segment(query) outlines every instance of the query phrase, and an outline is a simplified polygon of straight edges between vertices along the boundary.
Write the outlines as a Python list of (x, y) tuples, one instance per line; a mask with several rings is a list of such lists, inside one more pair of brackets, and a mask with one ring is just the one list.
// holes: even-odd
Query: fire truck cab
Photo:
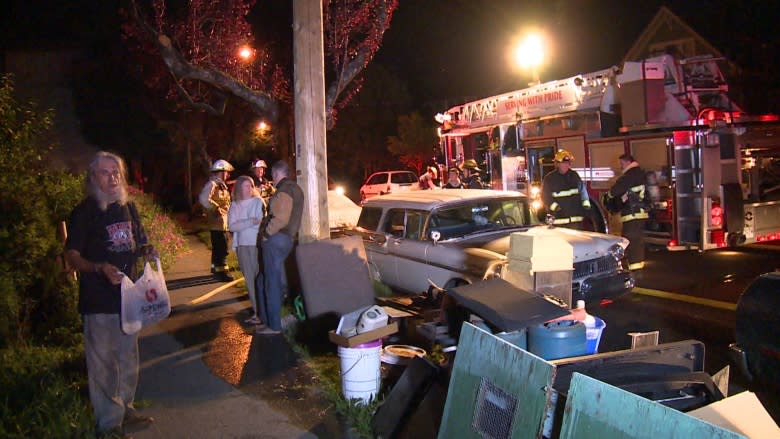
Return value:
[(558, 149), (566, 149), (575, 155), (574, 169), (587, 184), (593, 210), (589, 226), (596, 231), (617, 233), (621, 224), (611, 219), (599, 200), (620, 172), (618, 157), (627, 152), (633, 155), (648, 174), (648, 193), (652, 194), (653, 203), (645, 241), (672, 249), (709, 249), (780, 238), (780, 202), (770, 199), (773, 192), (780, 192), (780, 120), (776, 115), (748, 116), (728, 97), (728, 86), (718, 66), (719, 59), (708, 57), (677, 59), (668, 54), (550, 82), (455, 106), (434, 117), (440, 124), (440, 146), (449, 168), (474, 158), (485, 172), (483, 178), (491, 188), (523, 191), (533, 198), (538, 194), (544, 176), (554, 169), (553, 156)]

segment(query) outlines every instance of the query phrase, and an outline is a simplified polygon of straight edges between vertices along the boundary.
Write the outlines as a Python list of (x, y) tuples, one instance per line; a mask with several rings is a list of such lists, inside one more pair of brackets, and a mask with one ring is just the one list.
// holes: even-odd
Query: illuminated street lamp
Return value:
[(245, 61), (249, 61), (253, 57), (254, 51), (251, 47), (245, 45), (241, 47), (240, 46), (238, 54), (240, 58)]
[(544, 55), (543, 40), (540, 34), (531, 33), (527, 35), (518, 45), (514, 51), (514, 59), (517, 65), (531, 70), (533, 78), (534, 84), (540, 84), (539, 69), (544, 62)]
[(269, 129), (270, 128), (268, 124), (264, 121), (260, 121), (257, 125), (257, 131), (261, 133), (263, 133)]

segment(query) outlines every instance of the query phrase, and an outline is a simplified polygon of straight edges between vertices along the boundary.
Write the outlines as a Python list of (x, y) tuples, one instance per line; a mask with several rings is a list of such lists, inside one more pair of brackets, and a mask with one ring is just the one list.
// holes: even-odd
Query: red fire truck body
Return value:
[(535, 199), (545, 174), (554, 169), (553, 156), (558, 149), (566, 149), (576, 157), (573, 167), (587, 184), (593, 207), (592, 229), (615, 233), (620, 224), (612, 222), (599, 200), (620, 172), (618, 157), (625, 152), (632, 154), (648, 173), (648, 192), (655, 196), (646, 232), (647, 241), (674, 249), (694, 248), (702, 250), (769, 240), (780, 239), (780, 201), (772, 201), (780, 190), (780, 120), (776, 115), (748, 116), (728, 97), (728, 86), (718, 66), (719, 59), (701, 57), (678, 60), (668, 54), (642, 61), (553, 81), (463, 104), (436, 115), (440, 128), (441, 149), (448, 167), (457, 166), (467, 159), (475, 159), (484, 171), (484, 179), (492, 189), (518, 190)]

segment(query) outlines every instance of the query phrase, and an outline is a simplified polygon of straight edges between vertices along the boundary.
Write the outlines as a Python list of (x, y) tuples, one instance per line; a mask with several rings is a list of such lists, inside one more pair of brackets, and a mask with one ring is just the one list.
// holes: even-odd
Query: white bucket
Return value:
[(359, 345), (352, 348), (342, 347), (337, 348), (340, 359), (342, 390), (345, 399), (360, 399), (367, 404), (379, 391), (381, 380), (380, 362), (382, 346), (381, 339)]

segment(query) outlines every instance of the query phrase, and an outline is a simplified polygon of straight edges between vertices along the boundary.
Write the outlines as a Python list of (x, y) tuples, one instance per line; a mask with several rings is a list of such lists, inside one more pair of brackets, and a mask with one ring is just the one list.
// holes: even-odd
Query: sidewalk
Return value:
[[(346, 436), (333, 407), (316, 388), (316, 380), (297, 358), (283, 336), (254, 336), (254, 327), (242, 323), (249, 315), (250, 304), (244, 290), (222, 282), (171, 290), (172, 313), (168, 319), (144, 329), (139, 340), (141, 368), (136, 403), (142, 414), (154, 417), (155, 421), (147, 430), (132, 432), (133, 438), (340, 438)], [(181, 284), (187, 279), (208, 276), (210, 267), (210, 250), (193, 234), (187, 234), (190, 253), (182, 255), (166, 274), (166, 281)], [(240, 271), (233, 275), (239, 279)], [(208, 295), (221, 288), (216, 294)]]

